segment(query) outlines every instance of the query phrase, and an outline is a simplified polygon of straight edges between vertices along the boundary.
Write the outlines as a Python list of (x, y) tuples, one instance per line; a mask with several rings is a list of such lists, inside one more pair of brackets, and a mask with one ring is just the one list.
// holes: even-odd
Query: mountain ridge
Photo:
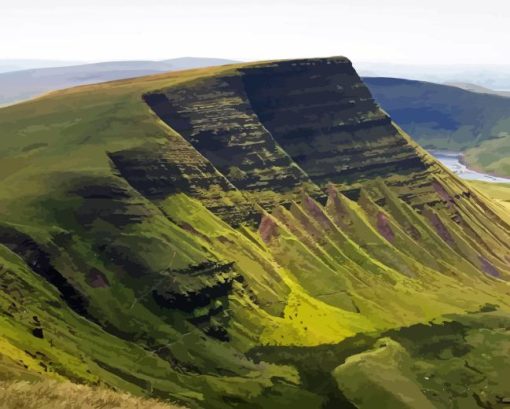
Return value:
[(175, 70), (179, 70), (235, 63), (237, 61), (217, 58), (183, 57), (158, 61), (142, 60), (134, 60), (101, 62), (82, 64), (67, 64), (62, 66), (35, 68), (0, 73), (0, 105), (10, 104), (34, 97), (44, 93), (75, 86), (104, 82), (153, 74)]
[[(340, 368), (346, 357), (386, 347), (382, 358), (413, 385), (420, 383), (406, 363), (413, 357), (440, 371), (442, 367), (419, 342), (414, 332), (438, 333), (444, 348), (457, 348), (448, 328), (461, 325), (472, 337), (487, 318), (486, 331), (498, 339), (510, 305), (507, 300), (510, 225), (507, 210), (469, 188), (424, 151), (380, 109), (346, 58), (329, 58), (276, 61), (191, 70), (64, 90), (0, 110), (1, 133), (0, 208), (2, 219), (0, 254), (9, 286), (1, 289), (1, 339), (29, 369), (85, 383), (101, 383), (135, 393), (173, 400), (190, 407), (331, 407), (336, 404), (357, 405), (359, 397)], [(328, 354), (327, 369), (321, 371), (300, 357), (320, 357)], [(475, 344), (469, 351), (477, 363), (486, 348)], [(388, 335), (400, 345), (376, 343)], [(487, 371), (487, 377), (505, 392), (505, 386)], [(363, 382), (382, 382), (359, 372)], [(312, 380), (319, 375), (324, 381), (322, 387)], [(395, 356), (403, 356), (402, 365), (396, 365)], [(8, 360), (15, 373), (20, 365)]]

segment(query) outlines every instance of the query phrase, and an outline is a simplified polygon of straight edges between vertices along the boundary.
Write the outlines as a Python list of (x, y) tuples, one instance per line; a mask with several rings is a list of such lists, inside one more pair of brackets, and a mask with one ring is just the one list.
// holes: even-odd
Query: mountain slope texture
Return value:
[(184, 71), (65, 90), (0, 110), (0, 363), (4, 380), (49, 378), (112, 388), (196, 408), (464, 408), (497, 407), (510, 393), (509, 281), (510, 275), (510, 218), (507, 208), (464, 184), (424, 151), (380, 109), (348, 61), (342, 57), (258, 63)]
[(395, 78), (363, 78), (377, 101), (405, 131), (412, 135), (415, 140), (428, 149), (460, 151), (464, 152), (464, 160), (469, 167), (499, 176), (510, 177), (510, 98), (503, 96), (461, 89), (457, 87)]

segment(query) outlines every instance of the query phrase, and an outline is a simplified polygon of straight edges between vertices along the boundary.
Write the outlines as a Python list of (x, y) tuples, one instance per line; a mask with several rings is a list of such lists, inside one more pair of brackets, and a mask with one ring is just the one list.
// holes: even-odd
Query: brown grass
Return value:
[(126, 409), (183, 409), (177, 406), (152, 399), (140, 398), (124, 393), (117, 392), (107, 389), (78, 385), (68, 382), (45, 381), (36, 383), (31, 383), (23, 381), (17, 382), (0, 382), (0, 409), (109, 409), (113, 408)]

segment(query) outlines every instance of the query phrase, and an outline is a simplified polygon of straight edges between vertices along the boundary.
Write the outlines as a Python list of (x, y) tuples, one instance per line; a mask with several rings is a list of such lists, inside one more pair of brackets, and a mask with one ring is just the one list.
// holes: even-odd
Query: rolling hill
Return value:
[(83, 64), (83, 62), (74, 61), (52, 60), (30, 59), (0, 59), (0, 73), (16, 71), (34, 69), (39, 68), (58, 67)]
[(452, 86), (466, 90), (478, 93), (496, 95), (507, 97), (510, 97), (510, 91), (499, 91), (489, 88), (485, 87), (475, 84), (460, 82), (451, 82), (449, 83), (445, 83), (445, 85)]
[(398, 78), (413, 80), (430, 82), (440, 84), (456, 82), (455, 83), (473, 84), (494, 90), (499, 90), (501, 91), (510, 90), (510, 66), (507, 64), (464, 64), (460, 63), (456, 64), (410, 64), (356, 61), (355, 65), (359, 73), (363, 77), (375, 77)]
[(47, 92), (70, 87), (82, 85), (135, 77), (174, 70), (178, 70), (228, 64), (235, 61), (216, 58), (204, 58), (185, 57), (160, 61), (116, 61), (76, 65), (40, 68), (0, 73), (0, 106), (31, 98)]
[(64, 90), (0, 110), (0, 364), (7, 379), (50, 378), (102, 386), (175, 402), (191, 408), (381, 408), (381, 402), (392, 408), (496, 407), (509, 394), (509, 338), (510, 216), (508, 209), (461, 181), (416, 144), (376, 103), (346, 57), (241, 64), (176, 72)]
[(426, 148), (431, 149), (461, 151), (465, 153), (464, 160), (469, 167), (497, 175), (510, 177), (510, 99), (503, 96), (470, 91), (451, 86), (415, 81), (391, 78), (363, 78), (377, 101), (394, 119), (406, 131), (411, 134), (416, 141)]

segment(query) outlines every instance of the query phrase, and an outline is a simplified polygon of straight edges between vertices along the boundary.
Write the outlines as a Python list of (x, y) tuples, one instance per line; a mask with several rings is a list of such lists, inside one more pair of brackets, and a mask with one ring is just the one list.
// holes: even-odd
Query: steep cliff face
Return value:
[[(340, 192), (360, 202), (364, 211), (374, 218), (374, 226), (391, 244), (398, 241), (383, 210), (397, 212), (394, 216), (403, 226), (402, 251), (436, 270), (443, 269), (424, 252), (420, 254), (410, 252), (409, 247), (429, 246), (416, 225), (427, 225), (427, 234), (449, 234), (442, 224), (422, 219), (421, 212), (431, 206), (440, 208), (473, 240), (479, 240), (482, 254), (472, 263), (484, 271), (485, 260), (507, 271), (504, 265), (507, 251), (502, 249), (495, 253), (464, 219), (455, 201), (476, 202), (466, 187), (456, 181), (405, 135), (377, 105), (347, 59), (343, 58), (324, 59), (288, 61), (252, 65), (229, 72), (225, 75), (202, 79), (158, 93), (145, 95), (145, 100), (168, 125), (182, 134), (220, 170), (239, 189), (269, 212), (278, 205), (290, 206), (289, 200), (300, 201), (298, 191), (305, 192), (325, 205), (327, 186), (333, 186)], [(416, 210), (416, 214), (404, 215), (399, 209), (399, 198)], [(471, 208), (471, 217), (486, 218), (475, 208)], [(468, 257), (467, 251), (456, 248), (456, 252), (463, 258)], [(439, 246), (435, 245), (429, 249), (436, 252)], [(477, 253), (476, 244), (470, 249)], [(268, 191), (273, 195), (268, 202)]]
[[(194, 407), (216, 408), (233, 407), (354, 407), (360, 399), (348, 373), (353, 367), (361, 385), (375, 385), (393, 397), (394, 391), (355, 363), (366, 354), (374, 366), (386, 364), (412, 384), (412, 395), (426, 402), (430, 397), (419, 396), (421, 369), (407, 363), (424, 358), (424, 367), (445, 370), (434, 359), (430, 347), (444, 358), (469, 356), (478, 361), (486, 351), (470, 337), (471, 347), (462, 349), (441, 322), (451, 318), (472, 338), (483, 327), (501, 343), (510, 342), (499, 333), (506, 323), (510, 252), (510, 218), (504, 209), (470, 189), (425, 153), (378, 107), (346, 58), (330, 58), (251, 64), (169, 74), (63, 92), (0, 111), (1, 133), (0, 194), (0, 271), (5, 277), (0, 296), (3, 323), (0, 342), (16, 359), (6, 361), (14, 373), (28, 371), (90, 383), (99, 382), (134, 392), (175, 399)], [(459, 397), (438, 390), (441, 408)], [(421, 340), (438, 332), (440, 346), (420, 345)], [(496, 382), (503, 369), (497, 366), (488, 378), (504, 392), (505, 384)], [(419, 323), (437, 320), (435, 326), (423, 329)], [(27, 367), (21, 371), (15, 361), (21, 361)]]
[(285, 150), (317, 184), (324, 186), (330, 182), (351, 184), (377, 175), (383, 177), (402, 172), (422, 171), (424, 167), (415, 151), (391, 124), (391, 120), (375, 103), (368, 90), (362, 83), (347, 59), (324, 59), (322, 60), (286, 62), (250, 67), (241, 71), (248, 98), (262, 123)]
[(141, 149), (111, 152), (109, 156), (120, 175), (124, 178), (138, 191), (152, 200), (161, 200), (172, 194), (185, 193), (202, 201), (206, 207), (233, 225), (248, 221), (257, 217), (253, 204), (247, 201), (225, 176), (218, 172), (207, 159), (180, 138), (174, 138), (173, 143), (160, 146), (145, 147)]
[(277, 203), (287, 203), (306, 186), (317, 195), (321, 194), (318, 188), (312, 184), (307, 174), (297, 166), (262, 124), (254, 111), (245, 93), (242, 79), (238, 74), (203, 79), (181, 87), (169, 89), (160, 93), (148, 94), (143, 98), (164, 121), (183, 136), (241, 191), (251, 198), (255, 198), (262, 207), (270, 209)]
[[(202, 79), (155, 93), (146, 94), (144, 99), (161, 119), (183, 136), (239, 189), (247, 194), (256, 192), (253, 198), (268, 210), (276, 203), (286, 203), (303, 189), (324, 203), (327, 183), (333, 183), (352, 198), (358, 199), (360, 183), (378, 177), (385, 178), (388, 184), (394, 187), (402, 198), (415, 206), (423, 206), (438, 199), (427, 176), (434, 171), (432, 162), (391, 120), (377, 105), (347, 59), (343, 58), (287, 61), (252, 65), (218, 76)], [(268, 191), (278, 193), (277, 197), (268, 197)]]

